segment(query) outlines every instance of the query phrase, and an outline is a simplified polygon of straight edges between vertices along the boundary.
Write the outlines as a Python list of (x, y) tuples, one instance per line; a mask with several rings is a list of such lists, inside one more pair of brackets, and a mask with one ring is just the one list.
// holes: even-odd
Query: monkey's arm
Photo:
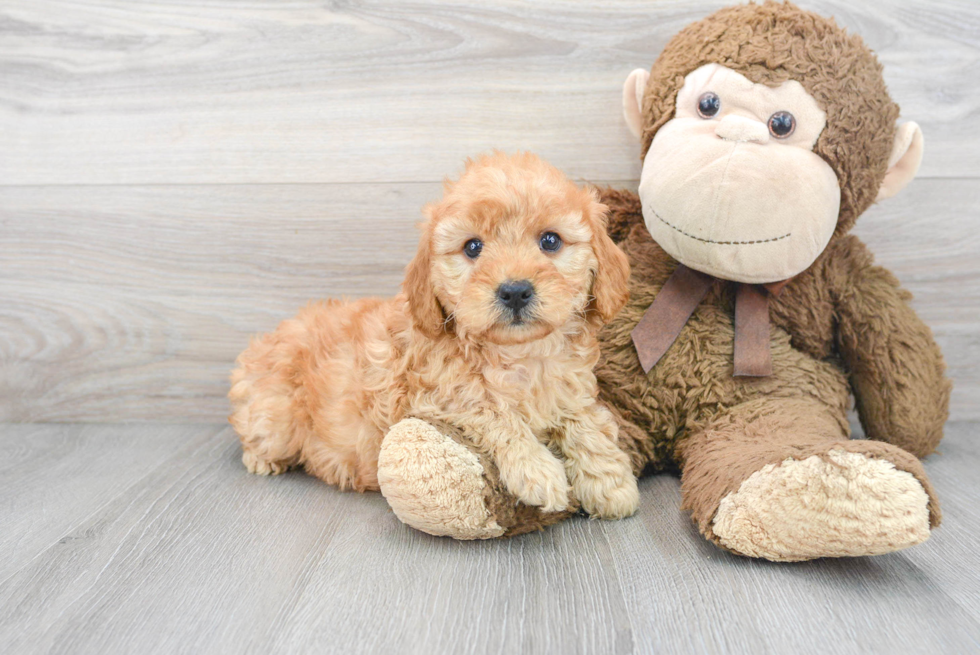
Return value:
[(859, 239), (850, 235), (841, 241), (834, 265), (834, 292), (839, 320), (838, 346), (848, 368), (861, 422), (868, 437), (899, 446), (921, 458), (933, 452), (941, 439), (947, 418), (951, 384), (944, 374), (945, 366), (942, 355), (929, 329), (909, 305), (911, 294), (900, 286), (895, 276), (882, 267), (873, 265), (872, 255)]
[(644, 224), (640, 199), (635, 193), (620, 189), (615, 189), (611, 187), (597, 187), (600, 201), (609, 208), (607, 230), (610, 237), (617, 244), (625, 239), (634, 225), (640, 225)]

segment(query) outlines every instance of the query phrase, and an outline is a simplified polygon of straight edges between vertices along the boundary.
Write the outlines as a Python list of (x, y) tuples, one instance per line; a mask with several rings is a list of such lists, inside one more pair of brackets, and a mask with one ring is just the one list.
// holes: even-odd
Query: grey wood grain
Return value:
[[(437, 539), (400, 525), (379, 494), (362, 495), (340, 492), (298, 472), (274, 479), (249, 476), (240, 464), (240, 449), (230, 429), (202, 431), (175, 451), (171, 460), (38, 557), (0, 585), (0, 639), (13, 653), (210, 652), (565, 652), (576, 651), (624, 653), (632, 651), (629, 623), (607, 545), (598, 524), (576, 519), (559, 530), (515, 540), (480, 544)], [(128, 428), (133, 431), (155, 430), (147, 426)]]
[(951, 425), (946, 430), (947, 438), (941, 442), (938, 455), (928, 458), (926, 467), (940, 497), (943, 511), (943, 525), (929, 541), (929, 549), (909, 549), (906, 557), (921, 573), (943, 589), (947, 595), (963, 607), (975, 609), (980, 605), (980, 577), (971, 563), (978, 560), (977, 536), (980, 532), (980, 513), (977, 506), (980, 495), (980, 424)]
[(687, 515), (681, 512), (678, 479), (666, 475), (641, 480), (641, 510), (635, 520), (602, 524), (610, 541), (630, 613), (639, 652), (890, 653), (904, 652), (957, 653), (975, 652), (980, 646), (980, 581), (970, 573), (980, 558), (974, 543), (980, 521), (975, 499), (980, 491), (980, 481), (975, 474), (980, 458), (977, 423), (950, 424), (940, 453), (926, 459), (926, 469), (937, 489), (945, 514), (944, 523), (926, 543), (901, 552), (870, 558), (821, 560), (795, 564), (779, 564), (734, 556), (702, 540)]
[(329, 295), (394, 293), (417, 241), (416, 224), (422, 202), (438, 195), (438, 184), (387, 186), (316, 186), (64, 187), (0, 189), (0, 375), (0, 414), (9, 420), (126, 420), (168, 417), (172, 420), (219, 420), (225, 413), (224, 388), (231, 364), (252, 333), (270, 329), (311, 299)]
[[(235, 358), (253, 333), (269, 330), (311, 299), (333, 296), (389, 295), (396, 292), (405, 266), (415, 252), (420, 205), (440, 196), (438, 183), (370, 185), (287, 185), (0, 187), (0, 419), (17, 421), (222, 420), (226, 413), (227, 376)], [(972, 224), (980, 211), (980, 185), (971, 179), (934, 179), (915, 181), (901, 196), (875, 207), (859, 222), (856, 231), (916, 295), (915, 305), (943, 346), (955, 384), (953, 399), (954, 419), (980, 418), (980, 237)], [(635, 182), (619, 181), (615, 185), (635, 188)]]
[(123, 426), (101, 425), (22, 425), (0, 424), (0, 442), (3, 454), (0, 468), (0, 580), (7, 577), (44, 549), (61, 539), (78, 538), (69, 534), (104, 506), (168, 459), (188, 431), (184, 426), (162, 426), (151, 431), (136, 431)]
[[(688, 23), (728, 3), (723, 0), (639, 2), (632, 0), (569, 4), (553, 0), (529, 2), (366, 2), (327, 4), (309, 0), (283, 3), (272, 0), (174, 0), (156, 3), (104, 0), (82, 3), (36, 0), (0, 6), (0, 154), (0, 184), (106, 184), (438, 181), (464, 157), (492, 147), (533, 149), (577, 176), (598, 179), (638, 178), (637, 149), (620, 116), (620, 87), (631, 68), (648, 68), (669, 38)], [(930, 148), (922, 174), (945, 177), (980, 174), (980, 127), (975, 119), (980, 100), (974, 72), (980, 57), (980, 11), (972, 0), (817, 1), (803, 3), (861, 34), (881, 56), (890, 88), (906, 116), (923, 124)]]
[[(577, 178), (636, 183), (638, 151), (620, 116), (620, 85), (631, 68), (649, 66), (669, 37), (726, 0), (585, 3), (433, 0), (418, 3), (207, 0), (157, 2), (32, 0), (0, 6), (0, 421), (211, 421), (224, 419), (227, 372), (252, 333), (269, 329), (313, 297), (394, 293), (415, 247), (419, 205), (439, 196), (439, 180), (457, 171), (463, 158), (493, 147), (535, 150)], [(980, 652), (980, 583), (975, 536), (980, 531), (978, 423), (952, 423), (938, 455), (925, 463), (943, 502), (945, 524), (922, 546), (883, 557), (780, 565), (735, 558), (704, 542), (679, 510), (678, 480), (666, 475), (642, 481), (641, 514), (627, 521), (603, 524), (575, 518), (543, 533), (476, 545), (432, 538), (400, 525), (380, 496), (341, 493), (297, 472), (271, 480), (245, 474), (231, 430), (217, 425), (0, 425), (0, 642), (5, 653), (398, 652), (420, 653)], [(859, 33), (879, 54), (892, 95), (926, 132), (927, 153), (920, 177), (901, 197), (873, 208), (855, 230), (916, 295), (915, 307), (932, 326), (951, 367), (954, 419), (980, 419), (980, 241), (974, 223), (980, 209), (980, 93), (974, 73), (980, 60), (980, 5), (968, 0), (861, 2), (818, 0), (803, 3)]]
[[(633, 636), (609, 547), (598, 524), (577, 518), (556, 530), (508, 541), (482, 543), (461, 543), (414, 533), (391, 521), (379, 535), (377, 525), (359, 524), (318, 561), (291, 605), (282, 608), (270, 628), (269, 650), (276, 652), (404, 652), (424, 654), (434, 652), (473, 653), (567, 653), (571, 652), (624, 653), (633, 652)], [(365, 580), (365, 571), (384, 572)], [(378, 622), (381, 616), (395, 617), (390, 621)]]
[[(965, 535), (973, 525), (954, 528), (957, 534), (949, 535), (944, 524), (927, 543), (904, 552), (868, 558), (817, 561), (797, 564), (780, 564), (741, 558), (720, 550), (700, 538), (688, 517), (680, 511), (679, 483), (675, 478), (662, 476), (641, 480), (641, 511), (635, 520), (605, 525), (628, 606), (639, 653), (685, 652), (810, 653), (973, 653), (980, 644), (980, 606), (972, 576), (951, 577), (946, 569), (957, 566), (943, 558), (955, 553), (959, 566), (971, 566), (977, 559), (973, 536)], [(940, 494), (945, 509), (958, 501)], [(950, 549), (947, 544), (950, 538), (964, 541)], [(954, 483), (973, 485), (961, 476)]]
[[(286, 653), (290, 652), (409, 653), (812, 653), (975, 652), (980, 642), (980, 582), (971, 574), (980, 564), (974, 537), (980, 528), (978, 423), (953, 423), (940, 453), (925, 463), (941, 497), (946, 519), (928, 542), (906, 551), (873, 558), (776, 564), (735, 557), (703, 541), (679, 507), (678, 479), (668, 475), (641, 480), (641, 509), (636, 517), (614, 523), (575, 518), (544, 532), (506, 540), (470, 543), (430, 537), (399, 524), (379, 494), (342, 493), (298, 472), (275, 478), (250, 477), (241, 465), (239, 447), (229, 429), (216, 426), (88, 426), (83, 431), (106, 430), (110, 441), (129, 435), (135, 443), (157, 438), (170, 445), (170, 456), (107, 503), (94, 502), (82, 523), (66, 512), (42, 513), (30, 530), (66, 535), (54, 542), (36, 541), (37, 554), (0, 582), (0, 640), (6, 653)], [(103, 455), (96, 447), (63, 452), (36, 449), (18, 461), (36, 465), (70, 458), (77, 470), (64, 474), (66, 485), (92, 485), (78, 470)], [(0, 429), (0, 449), (17, 451), (24, 435), (57, 440), (63, 426), (37, 426), (32, 432)], [(34, 500), (23, 492), (13, 504), (26, 509)]]

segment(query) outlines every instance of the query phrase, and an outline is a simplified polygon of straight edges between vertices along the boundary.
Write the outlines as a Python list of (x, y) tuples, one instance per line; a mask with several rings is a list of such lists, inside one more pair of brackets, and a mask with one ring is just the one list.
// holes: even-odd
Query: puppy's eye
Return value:
[(478, 237), (467, 241), (464, 245), (463, 251), (466, 256), (471, 259), (476, 259), (480, 254), (483, 248), (483, 243)]
[(710, 91), (701, 95), (698, 100), (697, 111), (700, 116), (705, 119), (710, 118), (716, 115), (720, 109), (720, 99), (718, 95)]
[(562, 247), (563, 243), (561, 237), (557, 234), (553, 232), (546, 232), (541, 237), (539, 242), (541, 249), (547, 252), (557, 252)]

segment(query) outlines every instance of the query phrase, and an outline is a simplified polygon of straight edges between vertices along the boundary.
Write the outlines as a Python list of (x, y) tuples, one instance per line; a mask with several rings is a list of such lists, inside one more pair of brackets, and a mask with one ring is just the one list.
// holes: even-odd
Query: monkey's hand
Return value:
[(900, 287), (896, 278), (884, 268), (873, 265), (870, 251), (855, 237), (848, 237), (848, 248), (841, 248), (834, 264), (837, 271), (838, 288), (833, 289), (839, 317), (838, 336), (839, 348), (848, 368), (861, 422), (869, 438), (894, 444), (921, 458), (934, 451), (942, 437), (943, 426), (947, 419), (951, 384), (944, 374), (945, 366), (941, 352), (930, 331), (910, 306), (911, 294)]

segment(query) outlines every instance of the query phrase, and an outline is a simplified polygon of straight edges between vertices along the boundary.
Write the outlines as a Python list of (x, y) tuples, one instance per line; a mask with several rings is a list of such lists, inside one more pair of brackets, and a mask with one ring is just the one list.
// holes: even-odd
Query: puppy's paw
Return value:
[(278, 475), (285, 472), (290, 467), (282, 462), (268, 461), (248, 450), (243, 450), (242, 461), (248, 471), (253, 474), (260, 475)]
[(506, 467), (500, 466), (501, 477), (505, 485), (519, 500), (528, 505), (538, 506), (545, 512), (556, 512), (565, 510), (569, 503), (569, 487), (563, 465), (546, 450), (541, 456), (517, 462)]
[(628, 465), (624, 470), (598, 477), (580, 476), (573, 483), (574, 493), (581, 503), (584, 510), (592, 517), (604, 519), (621, 519), (632, 515), (638, 509), (639, 493), (636, 479)]

